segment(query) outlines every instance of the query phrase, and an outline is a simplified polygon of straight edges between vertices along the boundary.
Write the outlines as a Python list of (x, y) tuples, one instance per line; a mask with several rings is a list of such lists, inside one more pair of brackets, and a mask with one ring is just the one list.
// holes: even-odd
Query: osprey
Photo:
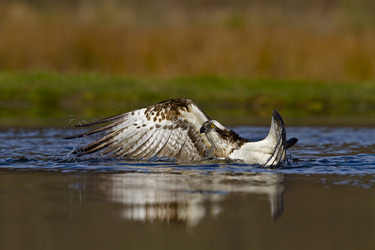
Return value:
[(79, 156), (99, 151), (105, 154), (110, 154), (115, 157), (125, 159), (143, 160), (160, 159), (173, 159), (179, 161), (196, 161), (206, 159), (224, 159), (237, 160), (252, 164), (258, 164), (268, 167), (279, 167), (286, 159), (286, 149), (296, 143), (298, 139), (294, 138), (287, 141), (283, 120), (277, 111), (273, 111), (271, 126), (268, 135), (262, 140), (253, 142), (241, 137), (233, 131), (225, 127), (216, 120), (211, 120), (191, 99), (170, 99), (151, 106), (86, 124), (77, 125), (76, 127), (86, 127), (101, 124), (105, 125), (74, 136), (66, 137), (66, 139), (78, 138), (102, 132), (103, 136), (97, 140), (85, 146), (75, 149), (73, 153)]

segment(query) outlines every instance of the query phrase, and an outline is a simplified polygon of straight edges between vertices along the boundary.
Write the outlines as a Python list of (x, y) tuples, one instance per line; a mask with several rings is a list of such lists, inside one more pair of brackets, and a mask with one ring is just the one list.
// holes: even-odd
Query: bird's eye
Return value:
[(213, 123), (210, 124), (212, 129), (213, 128), (215, 127)]

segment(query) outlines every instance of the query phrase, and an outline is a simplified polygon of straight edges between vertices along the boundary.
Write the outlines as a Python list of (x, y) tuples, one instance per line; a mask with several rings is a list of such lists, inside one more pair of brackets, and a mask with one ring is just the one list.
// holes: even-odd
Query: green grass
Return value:
[(193, 99), (210, 116), (229, 125), (251, 125), (268, 124), (272, 109), (279, 110), (288, 125), (375, 125), (375, 86), (374, 82), (347, 83), (271, 80), (255, 80), (235, 78), (230, 79), (212, 76), (192, 77), (179, 77), (170, 79), (132, 78), (121, 76), (111, 76), (91, 73), (79, 74), (40, 73), (20, 72), (1, 72), (0, 77), (0, 127), (16, 126), (21, 127), (41, 127), (50, 126), (67, 127), (80, 121), (104, 117), (128, 111), (174, 97), (185, 97)]

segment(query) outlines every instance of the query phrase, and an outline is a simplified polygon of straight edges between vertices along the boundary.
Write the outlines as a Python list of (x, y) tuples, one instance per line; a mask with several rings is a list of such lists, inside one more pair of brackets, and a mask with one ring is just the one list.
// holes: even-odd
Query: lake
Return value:
[[(177, 164), (173, 162), (146, 162), (120, 161), (102, 157), (98, 154), (80, 158), (71, 157), (70, 153), (74, 147), (86, 143), (91, 139), (65, 140), (61, 137), (80, 132), (72, 129), (6, 129), (0, 131), (0, 249), (226, 249), (375, 249), (375, 128), (363, 128), (288, 127), (287, 136), (300, 138), (298, 143), (290, 152), (290, 166), (280, 169), (264, 169), (251, 165), (221, 161), (207, 161), (188, 164)], [(240, 127), (234, 129), (243, 136), (253, 139), (260, 138), (266, 134), (268, 129), (264, 127)]]

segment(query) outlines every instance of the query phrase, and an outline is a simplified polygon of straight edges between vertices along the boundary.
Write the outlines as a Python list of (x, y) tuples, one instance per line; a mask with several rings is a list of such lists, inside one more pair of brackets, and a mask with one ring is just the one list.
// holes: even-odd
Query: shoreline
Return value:
[(191, 99), (212, 118), (230, 126), (253, 125), (269, 125), (272, 110), (277, 109), (282, 115), (287, 126), (335, 126), (371, 126), (375, 125), (375, 90), (375, 85), (371, 82), (348, 83), (294, 80), (278, 80), (233, 78), (213, 76), (201, 76), (175, 77), (171, 78), (112, 76), (94, 73), (86, 73), (68, 74), (40, 72), (0, 72), (0, 127), (67, 127), (75, 121), (93, 120), (130, 111), (171, 98), (182, 97)]

